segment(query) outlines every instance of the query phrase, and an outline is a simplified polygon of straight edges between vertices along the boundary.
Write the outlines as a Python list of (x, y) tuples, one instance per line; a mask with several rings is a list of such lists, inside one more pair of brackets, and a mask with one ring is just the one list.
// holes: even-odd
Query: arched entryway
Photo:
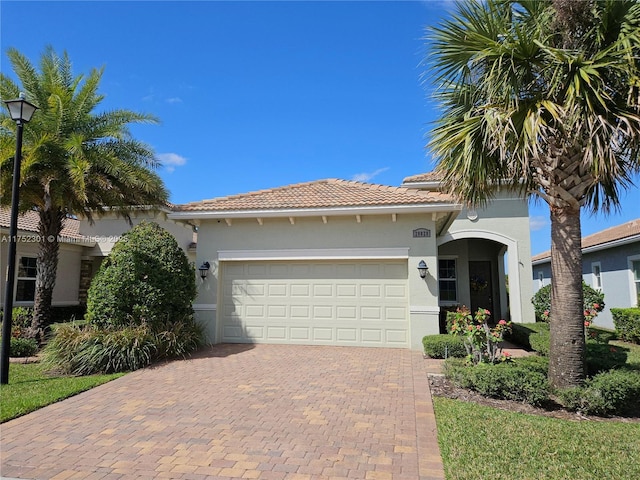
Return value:
[(489, 309), (492, 313), (492, 321), (504, 319), (522, 322), (522, 308), (520, 300), (520, 282), (518, 265), (517, 242), (503, 235), (485, 231), (468, 230), (449, 233), (438, 239), (438, 257), (439, 303), (444, 320), (447, 311), (464, 305), (475, 311), (479, 308)]

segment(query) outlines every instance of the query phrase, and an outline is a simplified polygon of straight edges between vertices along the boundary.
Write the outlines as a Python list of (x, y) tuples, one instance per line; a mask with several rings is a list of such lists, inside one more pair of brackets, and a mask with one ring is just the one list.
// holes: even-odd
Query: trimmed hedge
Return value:
[(603, 415), (615, 415), (636, 414), (640, 412), (640, 405), (637, 400), (640, 395), (640, 371), (628, 370), (624, 369), (600, 373), (591, 379), (588, 379), (583, 387), (576, 387), (559, 391), (557, 396), (565, 408), (586, 414)]
[(591, 376), (617, 368), (625, 366), (627, 359), (627, 353), (629, 350), (623, 347), (594, 342), (595, 341), (587, 341), (586, 346), (586, 353), (587, 375)]
[(533, 333), (529, 338), (531, 349), (535, 351), (540, 355), (545, 356), (549, 356), (550, 344), (550, 331), (542, 331)]
[(11, 338), (10, 342), (9, 355), (11, 357), (30, 357), (36, 354), (38, 348), (38, 344), (35, 339), (21, 338)]
[(610, 310), (612, 314), (613, 320), (618, 337), (626, 341), (640, 344), (640, 308), (611, 308)]
[(511, 333), (506, 334), (505, 337), (507, 340), (528, 350), (533, 350), (532, 346), (530, 342), (530, 335), (540, 332), (549, 332), (549, 323), (537, 322), (535, 323), (525, 323), (521, 324), (517, 323), (512, 323), (512, 329)]
[(428, 357), (440, 359), (449, 357), (462, 358), (466, 356), (467, 354), (462, 337), (455, 336), (448, 334), (440, 334), (438, 335), (430, 335), (423, 337), (422, 344), (423, 342), (424, 352)]
[[(551, 291), (552, 285), (550, 284), (539, 289), (531, 299), (534, 309), (537, 322), (538, 321), (548, 321), (545, 312), (551, 312)], [(584, 310), (592, 310), (597, 303), (598, 308), (594, 309), (598, 312), (602, 311), (605, 305), (604, 298), (604, 293), (594, 289), (582, 281)]]
[(471, 389), (483, 395), (495, 398), (519, 401), (536, 406), (541, 405), (549, 400), (550, 388), (545, 372), (547, 367), (543, 361), (528, 362), (522, 358), (512, 362), (491, 365), (487, 364), (479, 364), (475, 366), (469, 366), (459, 359), (450, 359), (445, 362), (444, 371), (446, 377), (459, 387)]

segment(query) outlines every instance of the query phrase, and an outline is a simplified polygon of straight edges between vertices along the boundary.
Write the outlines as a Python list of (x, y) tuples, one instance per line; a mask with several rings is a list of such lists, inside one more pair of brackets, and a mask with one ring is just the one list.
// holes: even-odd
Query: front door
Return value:
[(488, 309), (492, 314), (492, 319), (494, 319), (493, 297), (492, 274), (491, 261), (469, 261), (469, 268), (470, 291), (471, 309), (474, 314), (479, 308)]

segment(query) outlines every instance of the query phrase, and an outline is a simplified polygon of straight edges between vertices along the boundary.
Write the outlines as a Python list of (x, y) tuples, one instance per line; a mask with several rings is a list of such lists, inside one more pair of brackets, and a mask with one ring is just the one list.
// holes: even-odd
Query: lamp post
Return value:
[(0, 371), (0, 384), (8, 384), (9, 374), (9, 355), (11, 334), (14, 282), (15, 278), (17, 233), (17, 229), (22, 148), (22, 138), (24, 124), (29, 122), (37, 107), (26, 100), (24, 94), (20, 93), (19, 99), (5, 101), (12, 120), (16, 121), (17, 129), (13, 176), (10, 224), (8, 248), (8, 271), (6, 284), (3, 314)]

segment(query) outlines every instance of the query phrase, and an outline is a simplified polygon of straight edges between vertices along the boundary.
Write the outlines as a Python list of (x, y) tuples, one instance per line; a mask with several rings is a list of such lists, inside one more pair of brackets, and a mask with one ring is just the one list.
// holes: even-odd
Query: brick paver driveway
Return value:
[(2, 477), (29, 479), (242, 478), (281, 479), (444, 479), (436, 437), (434, 418), (424, 361), (419, 353), (397, 349), (262, 345), (220, 345), (193, 358), (139, 371), (1, 426)]

